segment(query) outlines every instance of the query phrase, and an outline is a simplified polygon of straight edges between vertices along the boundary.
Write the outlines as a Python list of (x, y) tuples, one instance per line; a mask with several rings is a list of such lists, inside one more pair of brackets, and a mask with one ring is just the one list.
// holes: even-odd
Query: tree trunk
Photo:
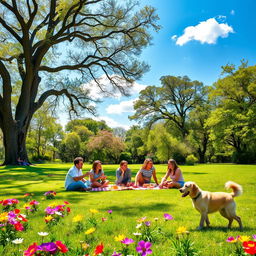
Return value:
[(4, 165), (15, 165), (19, 164), (18, 159), (19, 158), (23, 161), (28, 162), (28, 158), (26, 148), (26, 136), (28, 128), (27, 124), (25, 127), (19, 128), (19, 127), (15, 121), (9, 121), (11, 122), (4, 123), (2, 128), (4, 144), (5, 148), (5, 160), (3, 164)]

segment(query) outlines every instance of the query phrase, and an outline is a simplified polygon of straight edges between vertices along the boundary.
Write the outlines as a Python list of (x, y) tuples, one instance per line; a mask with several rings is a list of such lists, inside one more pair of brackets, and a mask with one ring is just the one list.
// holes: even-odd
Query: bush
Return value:
[(130, 152), (123, 152), (120, 154), (119, 161), (120, 163), (122, 160), (126, 160), (128, 163), (132, 163), (132, 157)]
[(178, 152), (174, 152), (173, 155), (173, 159), (175, 159), (175, 161), (179, 164), (184, 164), (186, 161), (186, 159), (184, 155)]
[(52, 160), (50, 156), (46, 155), (40, 155), (38, 156), (33, 156), (32, 159), (35, 163), (36, 162), (51, 161)]
[(198, 159), (192, 154), (190, 155), (188, 155), (186, 159), (186, 164), (189, 165), (194, 165), (197, 161), (198, 163)]

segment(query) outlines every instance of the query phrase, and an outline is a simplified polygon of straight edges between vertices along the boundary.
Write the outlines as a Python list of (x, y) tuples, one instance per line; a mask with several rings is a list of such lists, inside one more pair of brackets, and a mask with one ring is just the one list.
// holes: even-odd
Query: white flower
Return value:
[(22, 216), (24, 218), (26, 218), (26, 215), (24, 214), (20, 214), (21, 217), (18, 216), (17, 219), (22, 220)]
[(23, 242), (23, 238), (18, 238), (14, 240), (13, 239), (12, 243), (17, 244), (21, 244)]
[(138, 236), (143, 235), (141, 233), (135, 232), (137, 233), (133, 233), (133, 235)]
[(155, 221), (158, 221), (159, 218), (154, 218)]
[(138, 224), (136, 226), (137, 229), (141, 228), (142, 224), (142, 223)]
[(62, 213), (57, 211), (54, 213), (60, 216), (62, 216)]
[(41, 236), (46, 236), (50, 233), (44, 232), (38, 232), (38, 235)]

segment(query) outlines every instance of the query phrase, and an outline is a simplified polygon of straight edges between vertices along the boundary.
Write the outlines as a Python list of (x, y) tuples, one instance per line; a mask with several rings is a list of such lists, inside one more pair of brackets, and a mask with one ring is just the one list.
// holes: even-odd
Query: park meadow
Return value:
[[(103, 245), (103, 251), (101, 255), (124, 255), (119, 253), (125, 252), (129, 255), (142, 255), (135, 249), (140, 238), (138, 234), (144, 235), (144, 240), (148, 239), (151, 244), (152, 255), (179, 255), (174, 245), (177, 238), (185, 236), (190, 240), (191, 246), (197, 253), (187, 255), (235, 255), (236, 244), (225, 241), (230, 237), (245, 236), (251, 236), (256, 234), (255, 191), (256, 165), (212, 164), (203, 164), (191, 166), (181, 166), (185, 181), (195, 181), (201, 189), (209, 191), (225, 191), (224, 184), (230, 180), (243, 186), (243, 194), (235, 199), (237, 206), (237, 214), (241, 217), (244, 228), (242, 232), (235, 221), (231, 230), (227, 229), (228, 221), (218, 213), (210, 214), (211, 227), (200, 231), (196, 229), (199, 223), (200, 215), (193, 207), (190, 197), (182, 198), (180, 192), (176, 189), (129, 191), (83, 192), (65, 192), (64, 183), (66, 173), (72, 164), (40, 164), (32, 166), (16, 167), (8, 166), (0, 168), (0, 201), (6, 199), (16, 199), (20, 202), (15, 206), (21, 213), (26, 215), (26, 229), (18, 232), (17, 237), (23, 239), (21, 244), (8, 243), (4, 246), (0, 246), (0, 255), (22, 255), (34, 243), (60, 241), (69, 249), (63, 254), (68, 255), (100, 255), (95, 249), (98, 245)], [(71, 209), (58, 222), (50, 226), (45, 219), (46, 214), (45, 209), (51, 205), (62, 205), (66, 209)], [(115, 171), (119, 165), (103, 165), (104, 171), (111, 183), (115, 182)], [(33, 200), (38, 202), (36, 211), (30, 212), (25, 209), (25, 204)], [(155, 165), (159, 182), (166, 170), (166, 165)], [(44, 193), (50, 190), (57, 193), (52, 199), (46, 199)], [(132, 171), (134, 180), (135, 173), (139, 170), (140, 165), (129, 165)], [(134, 242), (121, 243), (118, 237), (130, 239)], [(92, 165), (84, 165), (83, 170), (88, 171)], [(37, 233), (46, 232), (47, 236), (41, 236)], [(139, 224), (145, 224), (146, 229)], [(184, 235), (181, 230), (187, 230)], [(164, 215), (170, 217), (165, 219)]]

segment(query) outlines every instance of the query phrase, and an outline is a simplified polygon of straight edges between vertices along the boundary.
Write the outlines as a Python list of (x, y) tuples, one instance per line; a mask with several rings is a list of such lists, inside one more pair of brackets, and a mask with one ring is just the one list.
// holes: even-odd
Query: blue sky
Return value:
[(246, 0), (242, 1), (236, 0), (217, 0), (213, 1), (197, 0), (193, 1), (189, 0), (144, 0), (140, 1), (140, 6), (151, 5), (157, 9), (157, 13), (160, 19), (159, 22), (162, 28), (158, 33), (153, 33), (153, 44), (144, 50), (141, 56), (141, 60), (145, 61), (151, 66), (150, 71), (146, 73), (140, 81), (136, 81), (137, 85), (131, 97), (106, 98), (102, 104), (97, 105), (99, 118), (105, 120), (110, 127), (123, 127), (127, 129), (136, 122), (129, 121), (128, 116), (132, 114), (132, 101), (138, 97), (138, 91), (148, 85), (160, 85), (160, 77), (164, 75), (169, 75), (180, 76), (187, 75), (193, 80), (198, 80), (202, 82), (206, 85), (210, 85), (220, 77), (221, 70), (221, 66), (229, 63), (239, 65), (241, 59), (249, 60), (249, 65), (255, 65), (256, 57), (255, 45), (256, 39), (256, 18), (254, 18), (256, 4), (256, 0)]

